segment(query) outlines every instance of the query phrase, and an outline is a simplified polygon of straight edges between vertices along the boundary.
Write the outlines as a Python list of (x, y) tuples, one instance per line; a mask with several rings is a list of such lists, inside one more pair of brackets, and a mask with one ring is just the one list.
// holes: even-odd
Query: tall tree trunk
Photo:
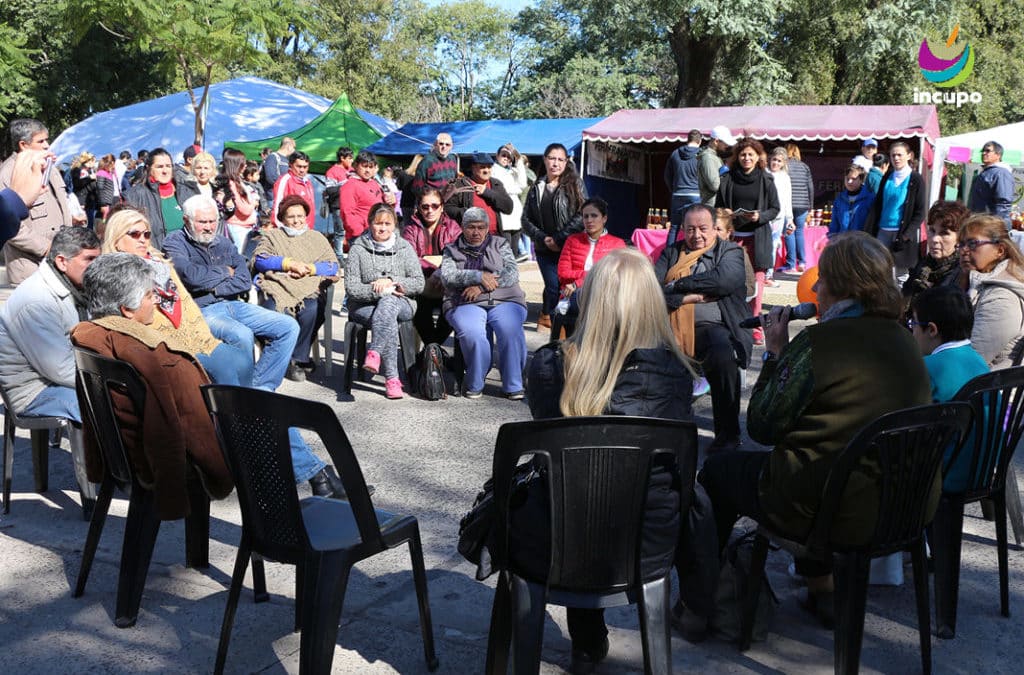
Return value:
[(688, 19), (682, 19), (673, 26), (669, 36), (670, 46), (677, 73), (677, 83), (670, 104), (674, 107), (698, 107), (706, 105), (710, 91), (714, 66), (722, 46), (720, 38), (709, 36), (699, 39), (694, 37)]

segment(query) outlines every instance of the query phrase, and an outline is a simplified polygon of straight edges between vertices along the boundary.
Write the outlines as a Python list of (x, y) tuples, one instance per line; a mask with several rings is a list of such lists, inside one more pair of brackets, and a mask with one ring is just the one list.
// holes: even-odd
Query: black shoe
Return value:
[(806, 599), (800, 603), (801, 607), (813, 615), (825, 629), (834, 629), (835, 623), (835, 615), (834, 592), (828, 591), (814, 592), (808, 591)]
[(300, 367), (300, 365), (294, 362), (291, 362), (286, 370), (285, 377), (291, 381), (300, 382), (306, 381), (306, 371)]
[(609, 643), (607, 635), (597, 650), (591, 651), (575, 647), (573, 647), (570, 667), (569, 672), (575, 675), (583, 675), (594, 672), (598, 664), (606, 657), (609, 650)]
[(525, 390), (518, 390), (511, 392), (506, 392), (504, 395), (507, 399), (515, 401), (519, 401), (525, 398)]
[(705, 641), (709, 634), (709, 621), (707, 617), (702, 617), (687, 609), (680, 600), (672, 609), (670, 617), (670, 622), (673, 627), (688, 642), (696, 644)]
[[(332, 466), (328, 466), (312, 477), (309, 481), (313, 495), (318, 496), (343, 500), (347, 500), (347, 494), (341, 481)], [(369, 495), (373, 495), (375, 491), (374, 485), (367, 485), (367, 491)]]
[(738, 450), (741, 445), (741, 441), (739, 438), (727, 439), (722, 439), (716, 438), (709, 446), (707, 450), (707, 455), (710, 456), (717, 453)]
[(312, 374), (316, 369), (316, 363), (313, 361), (306, 361), (304, 362), (295, 362), (295, 366), (303, 371), (307, 374)]

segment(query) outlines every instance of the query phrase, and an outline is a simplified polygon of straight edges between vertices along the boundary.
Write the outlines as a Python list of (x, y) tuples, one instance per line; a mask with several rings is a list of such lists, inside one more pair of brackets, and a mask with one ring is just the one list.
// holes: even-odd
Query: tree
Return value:
[(35, 50), (26, 48), (26, 36), (6, 24), (0, 24), (0, 122), (6, 122), (9, 114), (17, 110), (21, 93), (31, 88), (32, 81), (29, 75)]
[[(204, 111), (215, 71), (249, 68), (267, 61), (269, 57), (255, 38), (259, 36), (274, 36), (287, 33), (292, 20), (299, 20), (299, 8), (290, 0), (219, 0), (215, 4), (197, 0), (78, 0), (69, 8), (68, 19), (77, 36), (84, 36), (91, 26), (97, 25), (115, 37), (129, 40), (143, 50), (161, 54), (167, 65), (173, 65), (189, 93), (195, 116), (195, 137), (199, 142), (203, 138), (205, 121)], [(194, 91), (202, 89), (198, 97)]]

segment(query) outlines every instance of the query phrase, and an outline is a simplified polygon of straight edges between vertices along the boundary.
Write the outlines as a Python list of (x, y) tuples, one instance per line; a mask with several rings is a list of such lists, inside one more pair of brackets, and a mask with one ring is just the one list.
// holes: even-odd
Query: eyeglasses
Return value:
[(143, 231), (141, 230), (131, 230), (127, 232), (124, 235), (136, 240), (144, 239), (148, 241), (152, 236), (152, 232), (148, 230)]
[(440, 203), (421, 203), (419, 207), (423, 210), (431, 210), (440, 209), (443, 205)]
[(983, 148), (981, 152), (982, 154), (993, 153), (994, 151), (994, 149), (990, 148)]
[(509, 159), (513, 159), (512, 155), (507, 153), (501, 153), (497, 156), (500, 158)]
[(962, 251), (967, 250), (973, 252), (977, 250), (977, 248), (983, 245), (988, 244), (996, 245), (1002, 243), (998, 240), (980, 240), (972, 239), (957, 243), (957, 249)]
[(930, 322), (924, 322), (916, 321), (912, 318), (908, 318), (906, 322), (907, 328), (912, 331), (915, 326), (923, 327), (927, 326)]
[(451, 147), (453, 143), (445, 142), (437, 142), (437, 146), (440, 147)]

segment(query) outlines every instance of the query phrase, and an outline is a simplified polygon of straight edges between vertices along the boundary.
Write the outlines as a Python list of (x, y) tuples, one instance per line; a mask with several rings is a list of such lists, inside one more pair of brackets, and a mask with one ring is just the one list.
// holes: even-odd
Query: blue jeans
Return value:
[(501, 373), (503, 393), (511, 393), (523, 390), (523, 373), (527, 354), (523, 324), (526, 318), (526, 309), (520, 305), (512, 302), (505, 302), (489, 307), (474, 305), (461, 305), (450, 310), (446, 316), (450, 324), (454, 327), (466, 365), (464, 384), (466, 391), (478, 392), (483, 390), (485, 377), (491, 367), (492, 355), (491, 344), (487, 336), (489, 328), (495, 336), (498, 359), (498, 366)]
[(53, 385), (48, 385), (18, 414), (28, 417), (59, 417), (69, 419), (77, 424), (81, 424), (81, 414), (75, 388)]
[(794, 233), (785, 236), (786, 256), (786, 267), (793, 268), (798, 262), (802, 264), (806, 261), (804, 250), (804, 227), (808, 214), (808, 210), (798, 212), (794, 210), (794, 223), (796, 227)]
[(559, 257), (559, 253), (550, 251), (546, 246), (540, 245), (535, 250), (537, 263), (544, 282), (542, 297), (542, 314), (551, 314), (559, 299), (560, 289), (557, 270)]
[(213, 335), (225, 342), (247, 353), (252, 353), (255, 337), (264, 340), (265, 344), (259, 361), (255, 363), (252, 387), (274, 391), (282, 382), (298, 337), (299, 326), (292, 317), (241, 301), (221, 301), (203, 307), (201, 311)]
[(251, 348), (244, 351), (233, 345), (223, 342), (210, 354), (196, 354), (196, 358), (206, 371), (213, 383), (248, 387), (252, 386), (254, 367), (253, 352)]
[(334, 236), (333, 245), (335, 253), (339, 260), (343, 262), (344, 258), (344, 251), (345, 233), (341, 216), (340, 211), (331, 210), (332, 226)]

